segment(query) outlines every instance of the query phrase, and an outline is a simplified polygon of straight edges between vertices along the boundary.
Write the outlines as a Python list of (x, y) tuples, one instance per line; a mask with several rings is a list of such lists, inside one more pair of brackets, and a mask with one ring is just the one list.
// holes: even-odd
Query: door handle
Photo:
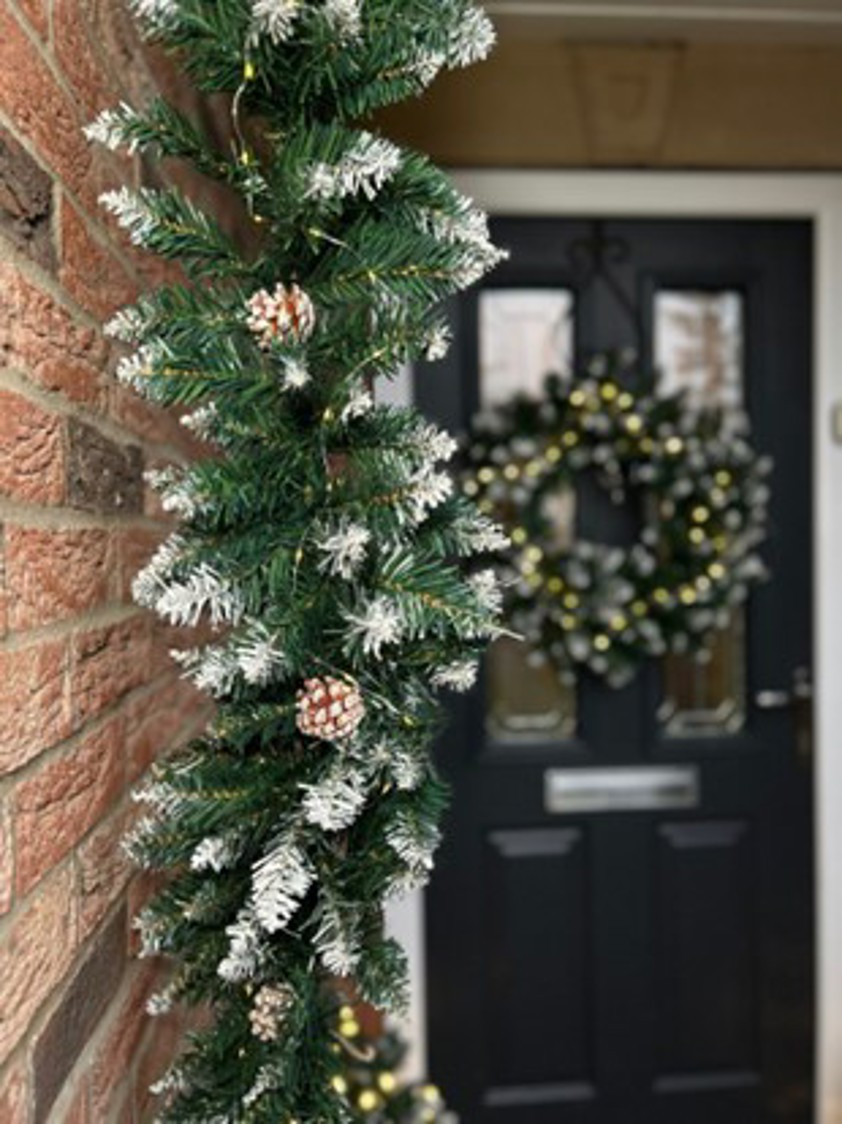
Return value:
[(755, 705), (762, 710), (777, 710), (811, 701), (813, 697), (813, 687), (809, 670), (804, 667), (797, 667), (793, 673), (793, 683), (791, 689), (761, 689), (755, 695)]
[(755, 696), (755, 704), (759, 709), (768, 711), (785, 709), (792, 705), (793, 701), (793, 696), (791, 692), (787, 690), (779, 690), (768, 689), (758, 691)]
[(793, 673), (793, 681), (791, 689), (762, 689), (755, 694), (754, 701), (757, 708), (764, 711), (773, 711), (791, 709), (795, 717), (796, 729), (796, 753), (799, 760), (803, 762), (809, 761), (812, 755), (812, 703), (814, 692), (813, 685), (809, 669), (805, 667), (797, 667)]

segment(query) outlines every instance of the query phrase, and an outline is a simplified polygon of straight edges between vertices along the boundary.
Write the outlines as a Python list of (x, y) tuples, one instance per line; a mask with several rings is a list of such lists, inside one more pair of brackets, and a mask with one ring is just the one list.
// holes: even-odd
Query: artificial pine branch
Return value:
[(340, 1078), (344, 1052), (336, 1042), (337, 977), (351, 977), (359, 995), (384, 1008), (400, 1006), (406, 989), (405, 957), (382, 933), (383, 903), (429, 878), (447, 794), (428, 752), (441, 717), (437, 689), (467, 690), (475, 679), (477, 655), (497, 631), (500, 596), (490, 571), (470, 569), (472, 556), (502, 548), (502, 532), (459, 496), (442, 466), (454, 453), (454, 441), (411, 410), (375, 405), (371, 381), (418, 357), (441, 358), (449, 338), (438, 307), (444, 297), (471, 284), (499, 260), (483, 216), (429, 161), (353, 124), (372, 109), (423, 90), (442, 68), (466, 65), (486, 55), (494, 35), (474, 0), (133, 0), (147, 33), (174, 50), (203, 91), (230, 95), (234, 152), (223, 155), (189, 122), (160, 100), (143, 111), (124, 105), (103, 113), (87, 132), (99, 143), (181, 159), (238, 191), (259, 235), (257, 250), (243, 254), (212, 218), (178, 191), (120, 190), (103, 200), (138, 245), (180, 264), (191, 284), (160, 287), (114, 317), (107, 331), (135, 349), (122, 360), (117, 375), (155, 403), (191, 407), (183, 422), (215, 448), (208, 461), (155, 473), (151, 480), (180, 524), (135, 582), (136, 599), (177, 626), (210, 625), (212, 641), (177, 654), (185, 673), (217, 701), (213, 725), (181, 755), (157, 766), (137, 796), (146, 811), (128, 845), (139, 863), (170, 872), (168, 885), (137, 919), (144, 953), (174, 958), (173, 982), (149, 1004), (155, 1014), (180, 1001), (211, 1004), (217, 1018), (194, 1037), (160, 1084), (162, 1121), (336, 1124), (361, 1118)]

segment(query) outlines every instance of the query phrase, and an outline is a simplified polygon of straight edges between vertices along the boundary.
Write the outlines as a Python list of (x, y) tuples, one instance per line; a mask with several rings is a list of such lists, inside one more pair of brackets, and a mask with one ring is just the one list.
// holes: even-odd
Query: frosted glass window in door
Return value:
[(487, 727), (489, 736), (496, 741), (507, 743), (519, 742), (530, 743), (570, 738), (576, 731), (576, 693), (574, 684), (562, 683), (550, 663), (536, 663), (526, 643), (504, 637), (494, 642), (488, 652), (486, 681), (488, 694)]
[[(566, 289), (486, 289), (479, 297), (479, 353), (481, 406), (488, 406), (508, 400), (518, 391), (540, 397), (545, 376), (550, 372), (567, 373), (571, 368), (574, 350), (574, 295)], [(574, 685), (563, 684), (548, 663), (539, 663), (527, 644), (503, 638), (493, 645), (487, 658), (487, 728), (492, 739), (504, 742), (540, 742), (568, 737), (576, 731), (576, 693)], [(572, 493), (546, 498), (544, 513), (555, 529), (559, 546), (569, 545), (575, 519), (575, 499)]]
[(574, 349), (574, 297), (572, 292), (562, 289), (495, 289), (482, 292), (479, 299), (479, 332), (480, 400), (483, 407), (505, 401), (518, 391), (539, 395), (546, 375), (550, 372), (567, 373), (571, 368)]
[(712, 736), (734, 734), (742, 728), (745, 720), (746, 693), (745, 670), (746, 658), (745, 615), (742, 609), (735, 609), (727, 627), (716, 633), (706, 662), (701, 662), (692, 654), (672, 654), (664, 659), (662, 671), (662, 699), (659, 715), (664, 733), (669, 737)]
[(720, 407), (733, 412), (741, 412), (744, 402), (744, 354), (745, 350), (744, 303), (742, 295), (734, 290), (715, 291), (663, 290), (655, 296), (655, 362), (659, 375), (659, 388), (665, 393), (684, 391), (692, 405), (698, 407)]
[[(502, 637), (491, 646), (487, 660), (488, 732), (494, 740), (506, 742), (541, 742), (569, 738), (575, 734), (577, 723), (577, 694), (574, 682), (562, 682), (554, 668), (531, 651), (528, 643)], [(542, 506), (542, 514), (552, 524), (556, 547), (561, 550), (569, 548), (575, 535), (576, 497), (573, 489), (565, 489), (546, 497)]]
[[(720, 408), (732, 415), (737, 427), (744, 411), (744, 370), (746, 347), (744, 298), (738, 291), (665, 290), (655, 297), (655, 360), (659, 375), (659, 387), (663, 393), (685, 392), (692, 406), (699, 408)], [(725, 735), (738, 731), (743, 726), (745, 711), (745, 618), (742, 609), (734, 610), (730, 621), (716, 635), (707, 662), (699, 662), (694, 653), (668, 655), (662, 662), (662, 702), (659, 715), (666, 736)]]

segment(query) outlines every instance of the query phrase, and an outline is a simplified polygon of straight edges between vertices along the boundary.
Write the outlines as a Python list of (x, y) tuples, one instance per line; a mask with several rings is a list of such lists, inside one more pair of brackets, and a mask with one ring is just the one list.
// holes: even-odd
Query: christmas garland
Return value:
[(152, 402), (186, 411), (182, 421), (211, 446), (213, 457), (152, 473), (151, 481), (180, 524), (134, 581), (135, 600), (177, 627), (205, 626), (177, 655), (185, 673), (216, 700), (214, 722), (184, 752), (158, 764), (135, 796), (145, 810), (127, 844), (142, 867), (167, 872), (162, 888), (137, 917), (142, 955), (169, 957), (172, 979), (148, 1004), (155, 1015), (182, 1001), (213, 1010), (159, 1083), (158, 1118), (168, 1124), (348, 1124), (363, 1118), (343, 1076), (344, 1038), (336, 978), (351, 979), (355, 996), (380, 1008), (400, 1008), (406, 993), (407, 958), (384, 931), (384, 903), (429, 879), (447, 793), (428, 751), (441, 715), (438, 688), (468, 689), (487, 641), (498, 634), (501, 596), (494, 573), (469, 561), (505, 542), (505, 535), (456, 490), (444, 467), (456, 442), (413, 410), (376, 404), (372, 385), (413, 360), (442, 358), (449, 339), (440, 304), (481, 277), (499, 261), (484, 215), (428, 160), (354, 124), (387, 104), (421, 93), (442, 69), (464, 67), (485, 57), (495, 40), (489, 20), (473, 0), (134, 0), (133, 6), (149, 36), (172, 50), (199, 86), (232, 111), (233, 151), (221, 153), (195, 124), (165, 102), (105, 110), (87, 134), (110, 149), (180, 158), (235, 192), (254, 223), (254, 245), (244, 251), (213, 217), (176, 188), (109, 191), (102, 200), (136, 245), (179, 264), (183, 281), (161, 286), (115, 316), (106, 331), (128, 347), (117, 376)]
[[(577, 669), (587, 669), (613, 686), (624, 685), (644, 658), (689, 650), (704, 658), (711, 635), (728, 623), (732, 607), (744, 601), (752, 584), (766, 574), (757, 552), (766, 535), (771, 460), (755, 455), (744, 416), (691, 409), (681, 394), (661, 394), (643, 386), (641, 375), (618, 355), (597, 357), (586, 370), (567, 378), (547, 376), (541, 399), (521, 395), (475, 417), (466, 446), (465, 493), (506, 524), (515, 549), (498, 560), (507, 585), (507, 621), (569, 681)], [(617, 505), (638, 500), (642, 526), (638, 540), (628, 549), (583, 540), (559, 544), (557, 523), (547, 504), (586, 471), (592, 471)]]
[(353, 1007), (346, 1005), (339, 1009), (337, 1024), (338, 1037), (344, 1044), (344, 1070), (334, 1078), (334, 1087), (354, 1105), (362, 1121), (368, 1124), (459, 1124), (456, 1115), (449, 1111), (439, 1087), (427, 1081), (405, 1081), (401, 1077), (409, 1046), (393, 1026), (386, 1026), (377, 1037), (367, 1033)]

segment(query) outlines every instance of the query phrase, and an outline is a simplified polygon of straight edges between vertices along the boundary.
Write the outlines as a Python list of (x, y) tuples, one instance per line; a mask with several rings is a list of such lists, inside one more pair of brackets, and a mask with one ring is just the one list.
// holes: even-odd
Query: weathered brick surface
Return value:
[(21, 649), (0, 651), (0, 683), (4, 684), (0, 696), (0, 775), (14, 771), (69, 734), (71, 727), (70, 702), (66, 692), (67, 646), (65, 640), (43, 641)]
[(135, 576), (147, 563), (164, 537), (164, 531), (157, 532), (145, 529), (134, 528), (116, 533), (116, 549), (120, 574), (119, 595), (121, 601), (128, 603), (132, 600), (132, 584)]
[(48, 5), (47, 0), (17, 0), (18, 8), (23, 14), (30, 27), (43, 39), (47, 38), (49, 28)]
[(135, 393), (115, 383), (112, 387), (110, 408), (113, 418), (131, 432), (152, 442), (170, 445), (177, 449), (188, 452), (195, 447), (187, 432), (173, 412), (164, 410), (146, 402)]
[(16, 854), (16, 892), (23, 896), (77, 844), (101, 817), (123, 788), (125, 772), (124, 765), (125, 719), (119, 715), (101, 728), (81, 739), (74, 748), (63, 751), (18, 786), (13, 798), (13, 825)]
[(14, 872), (12, 842), (11, 818), (7, 800), (0, 797), (0, 916), (8, 912), (12, 901)]
[(56, 530), (6, 525), (6, 585), (9, 596), (9, 627), (16, 630), (26, 630), (49, 622), (68, 618), (104, 605), (116, 595), (118, 582), (111, 536), (108, 531), (92, 528)]
[(8, 629), (8, 599), (5, 576), (5, 526), (0, 522), (0, 640), (6, 637)]
[(91, 37), (88, 23), (79, 0), (53, 0), (53, 21), (54, 51), (63, 73), (76, 94), (80, 109), (87, 120), (92, 120), (101, 109), (114, 105), (121, 99), (99, 56), (100, 39)]
[[(137, 958), (141, 947), (140, 935), (138, 931), (131, 923), (139, 914), (144, 907), (165, 884), (165, 876), (159, 872), (140, 871), (129, 883), (128, 894), (128, 916), (130, 920), (130, 926), (128, 934), (128, 945), (131, 957)], [(148, 964), (150, 961), (142, 961)]]
[(4, 1017), (0, 1022), (0, 1066), (6, 1060), (25, 1033), (32, 1018), (68, 971), (74, 959), (76, 947), (76, 909), (73, 891), (72, 872), (68, 866), (53, 875), (41, 889), (40, 893), (14, 917), (0, 947), (0, 978), (3, 982)]
[(80, 131), (82, 121), (76, 107), (62, 90), (11, 10), (5, 5), (0, 8), (0, 103), (11, 122), (36, 148), (47, 166), (60, 176), (93, 213), (96, 206), (96, 197), (103, 185), (95, 167), (91, 150)]
[(100, 922), (108, 910), (123, 893), (133, 869), (121, 845), (132, 820), (138, 815), (134, 804), (122, 806), (99, 825), (81, 844), (77, 853), (79, 872), (80, 916), (80, 939), (84, 940)]
[(144, 502), (143, 457), (141, 450), (135, 445), (122, 446), (106, 437), (95, 427), (71, 417), (68, 427), (68, 469), (67, 482), (68, 500), (71, 506), (101, 513), (140, 514)]
[(129, 780), (133, 781), (184, 732), (191, 716), (198, 717), (203, 712), (199, 709), (204, 701), (193, 686), (184, 680), (173, 678), (169, 684), (160, 686), (156, 689), (154, 698), (144, 697), (132, 702), (127, 713), (128, 734), (126, 748), (126, 755)]
[[(150, 655), (150, 670), (155, 677), (168, 676), (180, 678), (183, 686), (187, 687), (188, 681), (183, 676), (183, 672), (178, 669), (172, 657), (172, 651), (198, 647), (214, 639), (218, 639), (209, 627), (199, 626), (193, 629), (178, 628), (156, 620), (156, 626), (152, 633)], [(197, 700), (199, 696), (193, 695), (193, 702)]]
[(53, 185), (50, 177), (12, 136), (8, 131), (0, 128), (0, 235), (10, 240), (13, 245), (47, 270), (55, 266), (55, 254), (51, 236), (51, 223), (53, 208)]
[(83, 1073), (80, 1077), (77, 1088), (62, 1119), (62, 1124), (101, 1124), (97, 1121), (94, 1121), (90, 1114), (90, 1090), (87, 1075)]
[(87, 222), (71, 203), (65, 197), (61, 211), (60, 255), (61, 259), (60, 276), (62, 283), (74, 299), (98, 319), (105, 320), (119, 308), (133, 301), (138, 293), (137, 284), (117, 257), (104, 243), (94, 236)]
[(160, 1105), (160, 1098), (153, 1095), (149, 1087), (164, 1074), (177, 1052), (179, 1040), (184, 1030), (184, 1015), (179, 1009), (164, 1016), (156, 1017), (143, 1042), (137, 1067), (135, 1106), (139, 1119), (149, 1119), (149, 1109), (154, 1104)]
[(108, 357), (108, 347), (93, 329), (79, 324), (55, 299), (26, 280), (7, 263), (0, 262), (0, 364), (19, 370), (34, 382), (49, 390), (59, 392), (71, 400), (97, 407), (105, 406), (106, 386), (101, 374)]
[(58, 504), (64, 497), (64, 424), (60, 416), (49, 413), (22, 396), (9, 391), (0, 390), (0, 494), (25, 502), (46, 505)]
[[(126, 792), (154, 760), (196, 732), (211, 712), (207, 702), (180, 676), (167, 655), (170, 645), (190, 643), (140, 612), (124, 613), (132, 578), (172, 524), (141, 480), (142, 463), (208, 455), (176, 417), (141, 401), (111, 378), (121, 348), (104, 338), (99, 323), (144, 287), (179, 278), (173, 266), (137, 251), (95, 202), (101, 190), (127, 182), (165, 183), (173, 166), (104, 152), (87, 144), (80, 129), (101, 107), (122, 97), (145, 104), (162, 88), (195, 117), (200, 98), (179, 78), (178, 65), (142, 43), (121, 0), (0, 0), (0, 495), (7, 498), (0, 538), (0, 918), (0, 1124), (130, 1124), (148, 1116), (147, 1083), (166, 1065), (180, 1031), (176, 1018), (151, 1026), (141, 1008), (157, 974), (150, 966), (127, 966), (125, 951), (136, 939), (126, 920), (162, 879), (133, 877), (118, 841), (140, 812)], [(208, 184), (180, 173), (177, 181), (231, 228), (242, 214)]]
[[(105, 1121), (94, 1121), (90, 1114), (90, 1082), (83, 1068), (78, 1068), (69, 1078), (65, 1089), (55, 1104), (49, 1118), (51, 1124), (105, 1124)], [(113, 1118), (115, 1123), (124, 1124), (123, 1118)], [(125, 1124), (130, 1124), (130, 1120), (125, 1120)]]
[(0, 1120), (7, 1124), (28, 1124), (27, 1099), (27, 1078), (23, 1062), (11, 1066), (5, 1076), (0, 1079)]
[(74, 726), (78, 727), (115, 704), (132, 689), (146, 682), (149, 677), (149, 660), (151, 649), (151, 618), (145, 614), (139, 614), (129, 620), (110, 626), (81, 633), (74, 638), (71, 654), (71, 702)]
[(40, 1035), (32, 1054), (32, 1066), (34, 1097), (34, 1124), (43, 1124), (85, 1044), (94, 1031), (104, 1011), (118, 990), (126, 967), (125, 909), (118, 911), (96, 938), (86, 953), (86, 957)]
[(157, 969), (149, 962), (142, 962), (136, 969), (130, 988), (113, 1015), (108, 1033), (94, 1058), (91, 1069), (91, 1100), (94, 1119), (108, 1120), (109, 1102), (135, 1056), (149, 1021), (144, 1010), (146, 1000), (154, 988)]

